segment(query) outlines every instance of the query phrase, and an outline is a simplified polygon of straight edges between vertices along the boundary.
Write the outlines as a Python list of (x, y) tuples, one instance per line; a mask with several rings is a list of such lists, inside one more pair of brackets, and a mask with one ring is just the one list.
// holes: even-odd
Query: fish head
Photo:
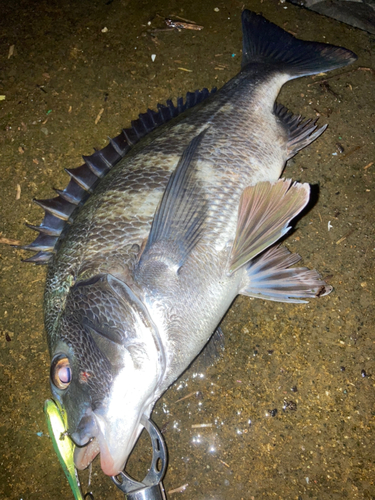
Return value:
[(143, 415), (149, 416), (155, 402), (160, 395), (158, 391), (165, 367), (163, 349), (156, 329), (144, 304), (125, 283), (111, 275), (99, 275), (88, 280), (77, 283), (70, 289), (63, 312), (58, 320), (50, 347), (52, 360), (50, 377), (52, 393), (64, 408), (67, 416), (69, 434), (76, 445), (74, 458), (76, 469), (85, 469), (100, 452), (102, 472), (111, 476), (122, 471), (143, 427), (140, 422)]

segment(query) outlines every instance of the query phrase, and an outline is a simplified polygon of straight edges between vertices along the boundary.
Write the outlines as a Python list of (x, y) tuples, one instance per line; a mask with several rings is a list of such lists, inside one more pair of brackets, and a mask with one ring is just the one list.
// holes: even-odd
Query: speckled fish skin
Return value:
[[(344, 49), (332, 48), (334, 56), (297, 71), (290, 70), (288, 64), (273, 64), (274, 51), (269, 51), (264, 59), (248, 50), (249, 36), (245, 33), (243, 70), (213, 96), (150, 134), (132, 149), (103, 179), (77, 215), (72, 226), (59, 244), (48, 271), (45, 295), (45, 321), (52, 360), (51, 377), (53, 381), (57, 359), (68, 358), (72, 378), (63, 389), (51, 383), (53, 393), (63, 404), (68, 414), (69, 430), (75, 442), (81, 446), (94, 438), (86, 447), (77, 448), (76, 463), (77, 468), (85, 468), (100, 450), (102, 470), (109, 475), (117, 474), (124, 466), (142, 428), (140, 421), (142, 414), (149, 415), (157, 399), (201, 351), (243, 285), (247, 270), (245, 265), (230, 273), (228, 267), (236, 234), (239, 203), (246, 187), (269, 181), (273, 183), (279, 179), (287, 159), (322, 133), (312, 132), (308, 140), (296, 146), (291, 145), (291, 132), (286, 123), (275, 114), (274, 103), (282, 85), (290, 79), (342, 66), (354, 61), (354, 55)], [(165, 191), (169, 178), (192, 141), (200, 135), (199, 145), (194, 152), (195, 206), (205, 206), (205, 216), (199, 240), (180, 265), (170, 241), (160, 241), (144, 251), (157, 207)], [(276, 29), (260, 16), (243, 11), (244, 30), (251, 24)], [(317, 279), (314, 290), (323, 284)]]

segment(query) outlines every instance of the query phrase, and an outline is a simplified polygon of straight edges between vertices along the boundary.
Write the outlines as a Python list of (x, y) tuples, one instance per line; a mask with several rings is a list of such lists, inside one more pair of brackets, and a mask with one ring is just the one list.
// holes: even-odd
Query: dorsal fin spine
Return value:
[(123, 151), (119, 145), (117, 144), (116, 140), (109, 137), (108, 136), (109, 142), (113, 148), (117, 153), (120, 157), (123, 157)]
[(69, 175), (80, 187), (86, 191), (91, 193), (93, 192), (92, 187), (98, 179), (99, 176), (95, 175), (85, 164), (77, 168), (71, 169), (64, 169)]
[(65, 190), (61, 190), (54, 188), (54, 191), (62, 198), (69, 203), (78, 206), (81, 200), (76, 198), (72, 196)]
[(34, 199), (33, 201), (47, 212), (56, 217), (63, 220), (67, 221), (72, 213), (76, 209), (75, 205), (71, 204), (72, 203), (67, 202), (59, 196), (58, 197), (44, 200), (40, 200)]
[[(101, 161), (103, 161), (108, 170), (112, 168), (112, 164), (106, 157), (104, 153), (101, 150), (97, 152), (97, 157), (100, 158)], [(119, 159), (123, 158), (122, 157), (121, 155)]]
[(36, 239), (31, 243), (20, 248), (26, 250), (34, 251), (53, 252), (58, 236), (52, 236), (40, 233)]
[(54, 216), (46, 212), (44, 218), (40, 226), (36, 226), (29, 224), (25, 224), (30, 228), (36, 231), (53, 236), (59, 236), (61, 233), (66, 223), (65, 221)]
[(49, 235), (56, 236), (60, 235), (61, 231), (54, 231), (48, 228), (41, 226), (36, 226), (28, 223), (24, 224), (30, 229), (35, 231), (41, 233)]
[(170, 114), (168, 117), (167, 114), (168, 110), (170, 109), (165, 106), (160, 104), (157, 105), (159, 106), (157, 106), (163, 121), (165, 122), (169, 120), (171, 118)]
[(135, 144), (131, 138), (130, 137), (129, 133), (129, 129), (123, 129), (122, 132), (124, 135), (128, 144), (131, 146), (133, 146)]
[[(111, 164), (104, 158), (103, 157), (103, 161), (101, 157), (96, 157), (96, 161), (95, 163), (92, 159), (96, 153), (95, 153), (91, 156), (84, 156), (82, 157), (86, 164), (94, 175), (98, 178), (100, 178), (104, 177), (111, 167)], [(103, 162), (104, 166), (98, 164)]]
[(153, 110), (149, 109), (147, 111), (148, 118), (149, 117), (153, 124), (153, 126), (157, 126), (157, 122), (155, 120), (154, 114)]
[(53, 254), (50, 252), (45, 252), (39, 251), (38, 253), (26, 259), (23, 259), (23, 262), (30, 262), (36, 264), (47, 264), (51, 259)]
[(131, 122), (132, 128), (135, 133), (137, 137), (137, 143), (145, 134), (145, 133), (142, 129), (143, 125), (141, 120), (136, 120)]

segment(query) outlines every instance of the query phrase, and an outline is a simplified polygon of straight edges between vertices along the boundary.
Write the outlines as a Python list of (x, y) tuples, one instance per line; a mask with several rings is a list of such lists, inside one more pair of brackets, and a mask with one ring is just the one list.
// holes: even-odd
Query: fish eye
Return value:
[(72, 373), (69, 360), (65, 355), (57, 355), (52, 361), (51, 366), (51, 370), (50, 375), (52, 382), (58, 389), (63, 390), (67, 388), (71, 382), (72, 378)]

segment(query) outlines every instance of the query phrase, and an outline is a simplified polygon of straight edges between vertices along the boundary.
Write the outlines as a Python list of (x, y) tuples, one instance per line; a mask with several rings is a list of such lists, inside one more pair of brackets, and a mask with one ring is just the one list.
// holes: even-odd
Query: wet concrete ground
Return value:
[[(192, 367), (158, 402), (153, 418), (163, 430), (169, 450), (169, 466), (165, 481), (166, 490), (185, 489), (169, 494), (169, 498), (218, 499), (375, 499), (374, 440), (375, 436), (374, 291), (374, 217), (375, 37), (366, 33), (285, 3), (253, 0), (244, 6), (261, 13), (298, 37), (343, 45), (359, 55), (357, 64), (326, 76), (300, 79), (286, 84), (278, 100), (292, 110), (330, 125), (322, 137), (288, 164), (285, 176), (316, 185), (315, 205), (298, 223), (285, 245), (303, 256), (303, 264), (318, 269), (335, 288), (331, 295), (305, 305), (281, 304), (238, 298), (222, 323), (227, 348), (217, 363), (203, 372)], [(27, 254), (8, 245), (10, 239), (26, 243), (34, 237), (23, 223), (38, 223), (43, 215), (31, 199), (52, 197), (52, 187), (65, 187), (68, 179), (63, 169), (80, 165), (80, 156), (105, 145), (108, 136), (114, 136), (147, 108), (198, 88), (221, 86), (239, 70), (241, 57), (240, 15), (244, 2), (130, 1), (41, 1), (3, 0), (0, 26), (0, 100), (1, 240), (0, 368), (1, 440), (0, 498), (41, 500), (73, 498), (49, 439), (42, 409), (44, 400), (49, 396), (49, 362), (43, 327), (42, 302), (45, 268), (19, 262)], [(95, 462), (90, 488), (96, 500), (123, 498)], [(204, 26), (203, 31), (159, 32), (153, 37), (146, 32), (152, 27), (163, 27), (163, 17), (178, 15)], [(147, 467), (147, 451), (140, 446), (132, 457), (128, 469), (138, 475)], [(80, 474), (86, 492), (88, 473)]]

